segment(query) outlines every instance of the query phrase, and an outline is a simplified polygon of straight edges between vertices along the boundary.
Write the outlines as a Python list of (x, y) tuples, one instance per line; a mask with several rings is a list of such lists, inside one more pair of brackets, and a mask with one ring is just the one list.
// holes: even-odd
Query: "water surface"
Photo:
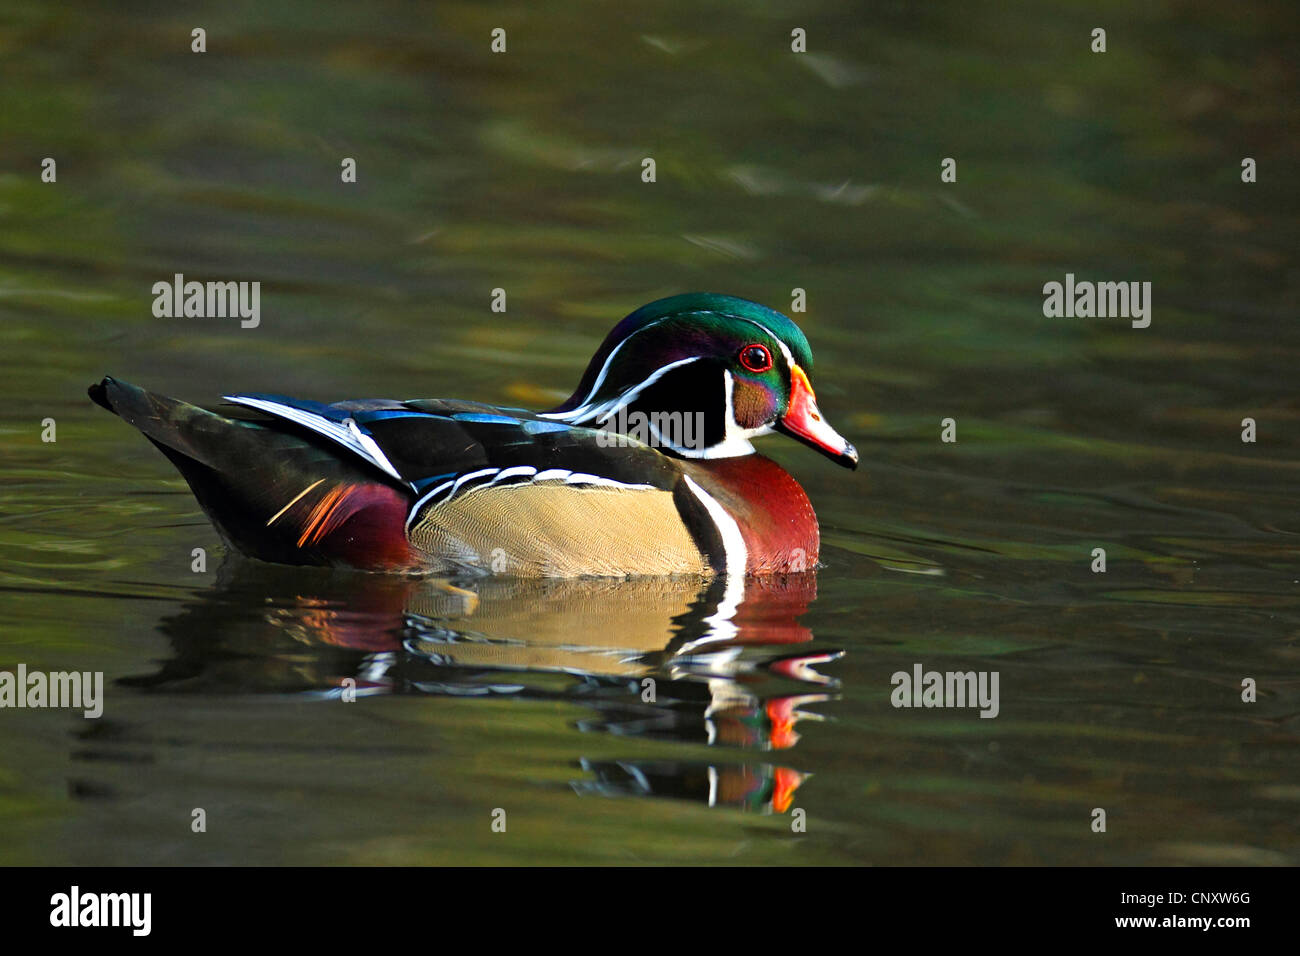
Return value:
[[(1295, 13), (1289, 6), (892, 4), (857, 13), (833, 4), (439, 4), (212, 3), (195, 10), (13, 0), (0, 15), (5, 78), (0, 90), (0, 432), (0, 668), (104, 670), (108, 699), (99, 721), (60, 711), (0, 711), (0, 861), (8, 863), (1103, 863), (1296, 863), (1300, 752), (1300, 415), (1296, 395)], [(821, 407), (863, 454), (853, 474), (775, 436), (762, 446), (805, 484), (823, 524), (823, 565), (816, 573), (750, 587), (737, 614), (719, 620), (717, 587), (704, 582), (432, 582), (280, 568), (227, 558), (175, 471), (140, 436), (87, 401), (84, 387), (106, 373), (200, 403), (240, 389), (318, 398), (443, 396), (544, 407), (567, 395), (607, 328), (642, 302), (689, 289), (730, 292), (785, 310), (802, 287)], [(262, 282), (262, 324), (153, 318), (151, 286), (174, 275)], [(891, 674), (917, 665), (1000, 673), (1000, 715), (890, 707)], [(1043, 317), (1041, 287), (1065, 276), (1153, 282), (1153, 323)], [(1109, 52), (1089, 53), (1088, 32), (1106, 25)], [(958, 158), (958, 183), (939, 183), (941, 158)], [(208, 54), (188, 52), (194, 25), (208, 30)], [(489, 30), (507, 28), (508, 53), (490, 54)], [(808, 30), (809, 53), (789, 52), (793, 26)], [(358, 183), (339, 183), (342, 158), (357, 158)], [(38, 180), (43, 157), (57, 157), (58, 183)], [(1241, 157), (1257, 159), (1259, 182), (1240, 182)], [(1258, 681), (1258, 702), (1241, 702), (1242, 678)], [(657, 159), (657, 183), (640, 181), (645, 156)], [(1240, 441), (1244, 417), (1257, 420), (1258, 442)], [(190, 832), (193, 808), (207, 811), (207, 833)], [(1093, 548), (1107, 550), (1106, 574), (1090, 571)], [(488, 309), (496, 287), (508, 291), (505, 314)], [(1107, 809), (1107, 833), (1090, 830), (1095, 807)], [(193, 548), (207, 549), (207, 571), (191, 571)]]

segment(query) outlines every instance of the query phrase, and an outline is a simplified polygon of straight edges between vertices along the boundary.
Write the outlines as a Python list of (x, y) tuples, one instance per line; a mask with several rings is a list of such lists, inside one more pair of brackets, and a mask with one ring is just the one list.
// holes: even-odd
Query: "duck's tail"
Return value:
[(223, 536), (242, 552), (265, 560), (298, 564), (342, 564), (375, 569), (407, 568), (417, 563), (403, 532), (410, 498), (404, 491), (381, 481), (312, 436), (264, 416), (230, 417), (108, 377), (87, 389), (91, 400), (136, 427), (168, 457), (187, 481), (196, 498)]

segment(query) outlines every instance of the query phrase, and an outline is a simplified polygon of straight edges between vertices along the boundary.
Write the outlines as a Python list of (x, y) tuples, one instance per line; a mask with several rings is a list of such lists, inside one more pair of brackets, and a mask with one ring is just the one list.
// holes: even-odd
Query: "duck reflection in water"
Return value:
[[(146, 691), (177, 693), (277, 693), (339, 699), (394, 694), (567, 701), (592, 711), (575, 725), (580, 730), (746, 750), (788, 750), (798, 741), (797, 723), (822, 717), (803, 708), (829, 700), (835, 682), (815, 669), (841, 652), (799, 649), (814, 636), (796, 620), (816, 597), (816, 572), (761, 578), (518, 579), (506, 578), (433, 579), (286, 567), (232, 558), (219, 570), (218, 581), (159, 624), (174, 652), (156, 673), (123, 679), (122, 684)], [(790, 767), (738, 761), (581, 761), (588, 778), (572, 784), (580, 794), (666, 796), (749, 809), (784, 812), (806, 775)]]

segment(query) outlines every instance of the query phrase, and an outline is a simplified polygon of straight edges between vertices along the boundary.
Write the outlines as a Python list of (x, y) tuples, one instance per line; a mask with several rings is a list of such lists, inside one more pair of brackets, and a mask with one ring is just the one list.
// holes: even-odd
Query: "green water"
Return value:
[[(652, 5), (251, 3), (102, 5), (9, 0), (0, 11), (0, 435), (0, 668), (104, 671), (107, 701), (98, 721), (63, 710), (0, 710), (0, 863), (1293, 863), (1300, 860), (1300, 572), (1296, 138), (1296, 17), (1292, 5), (955, 3), (862, 5), (714, 2)], [(462, 584), (470, 589), (229, 561), (180, 478), (142, 437), (89, 402), (84, 388), (106, 373), (200, 403), (240, 389), (317, 398), (446, 396), (543, 407), (567, 394), (609, 326), (644, 301), (686, 290), (727, 291), (788, 311), (793, 287), (804, 288), (820, 406), (863, 455), (852, 474), (777, 436), (762, 445), (806, 486), (823, 525), (823, 566), (812, 580), (750, 590), (729, 640), (711, 640), (717, 594), (691, 586)], [(262, 281), (262, 321), (153, 318), (151, 286), (180, 272), (191, 278)], [(1152, 323), (1043, 317), (1041, 287), (1065, 277), (1152, 282)], [(894, 709), (891, 674), (924, 668), (999, 672), (1000, 711)], [(349, 676), (361, 692), (350, 704), (329, 695)], [(791, 28), (807, 30), (809, 53), (790, 53)], [(940, 183), (942, 158), (958, 159), (958, 182)], [(1107, 53), (1088, 50), (1094, 26), (1108, 29)], [(208, 53), (189, 52), (194, 26), (207, 29)], [(358, 182), (340, 183), (342, 158), (357, 159)], [(57, 183), (39, 181), (45, 156), (57, 158)], [(1245, 156), (1258, 161), (1258, 183), (1240, 182)], [(507, 29), (507, 53), (488, 50), (496, 26)], [(941, 419), (956, 419), (957, 442), (940, 442)], [(642, 158), (656, 158), (657, 182), (641, 182)], [(488, 309), (496, 287), (508, 292), (505, 314)], [(1257, 420), (1258, 441), (1241, 442), (1244, 417)], [(190, 832), (193, 809), (206, 811), (207, 833)]]

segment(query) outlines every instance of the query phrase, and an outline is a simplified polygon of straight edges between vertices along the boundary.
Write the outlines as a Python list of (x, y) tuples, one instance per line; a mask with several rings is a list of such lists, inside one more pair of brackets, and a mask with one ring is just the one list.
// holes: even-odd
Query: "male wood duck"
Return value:
[(798, 572), (815, 567), (819, 552), (818, 522), (804, 490), (784, 469), (754, 451), (751, 438), (780, 430), (848, 467), (857, 467), (858, 453), (820, 414), (811, 385), (812, 354), (804, 334), (788, 317), (751, 301), (717, 294), (686, 294), (651, 302), (619, 322), (595, 354), (572, 397), (550, 412), (534, 412), (455, 400), (352, 400), (331, 404), (260, 393), (226, 395), (222, 412), (206, 410), (108, 377), (89, 388), (90, 398), (141, 430), (174, 463), (225, 540), (247, 555), (275, 562), (435, 573), (471, 571), (545, 577)]

